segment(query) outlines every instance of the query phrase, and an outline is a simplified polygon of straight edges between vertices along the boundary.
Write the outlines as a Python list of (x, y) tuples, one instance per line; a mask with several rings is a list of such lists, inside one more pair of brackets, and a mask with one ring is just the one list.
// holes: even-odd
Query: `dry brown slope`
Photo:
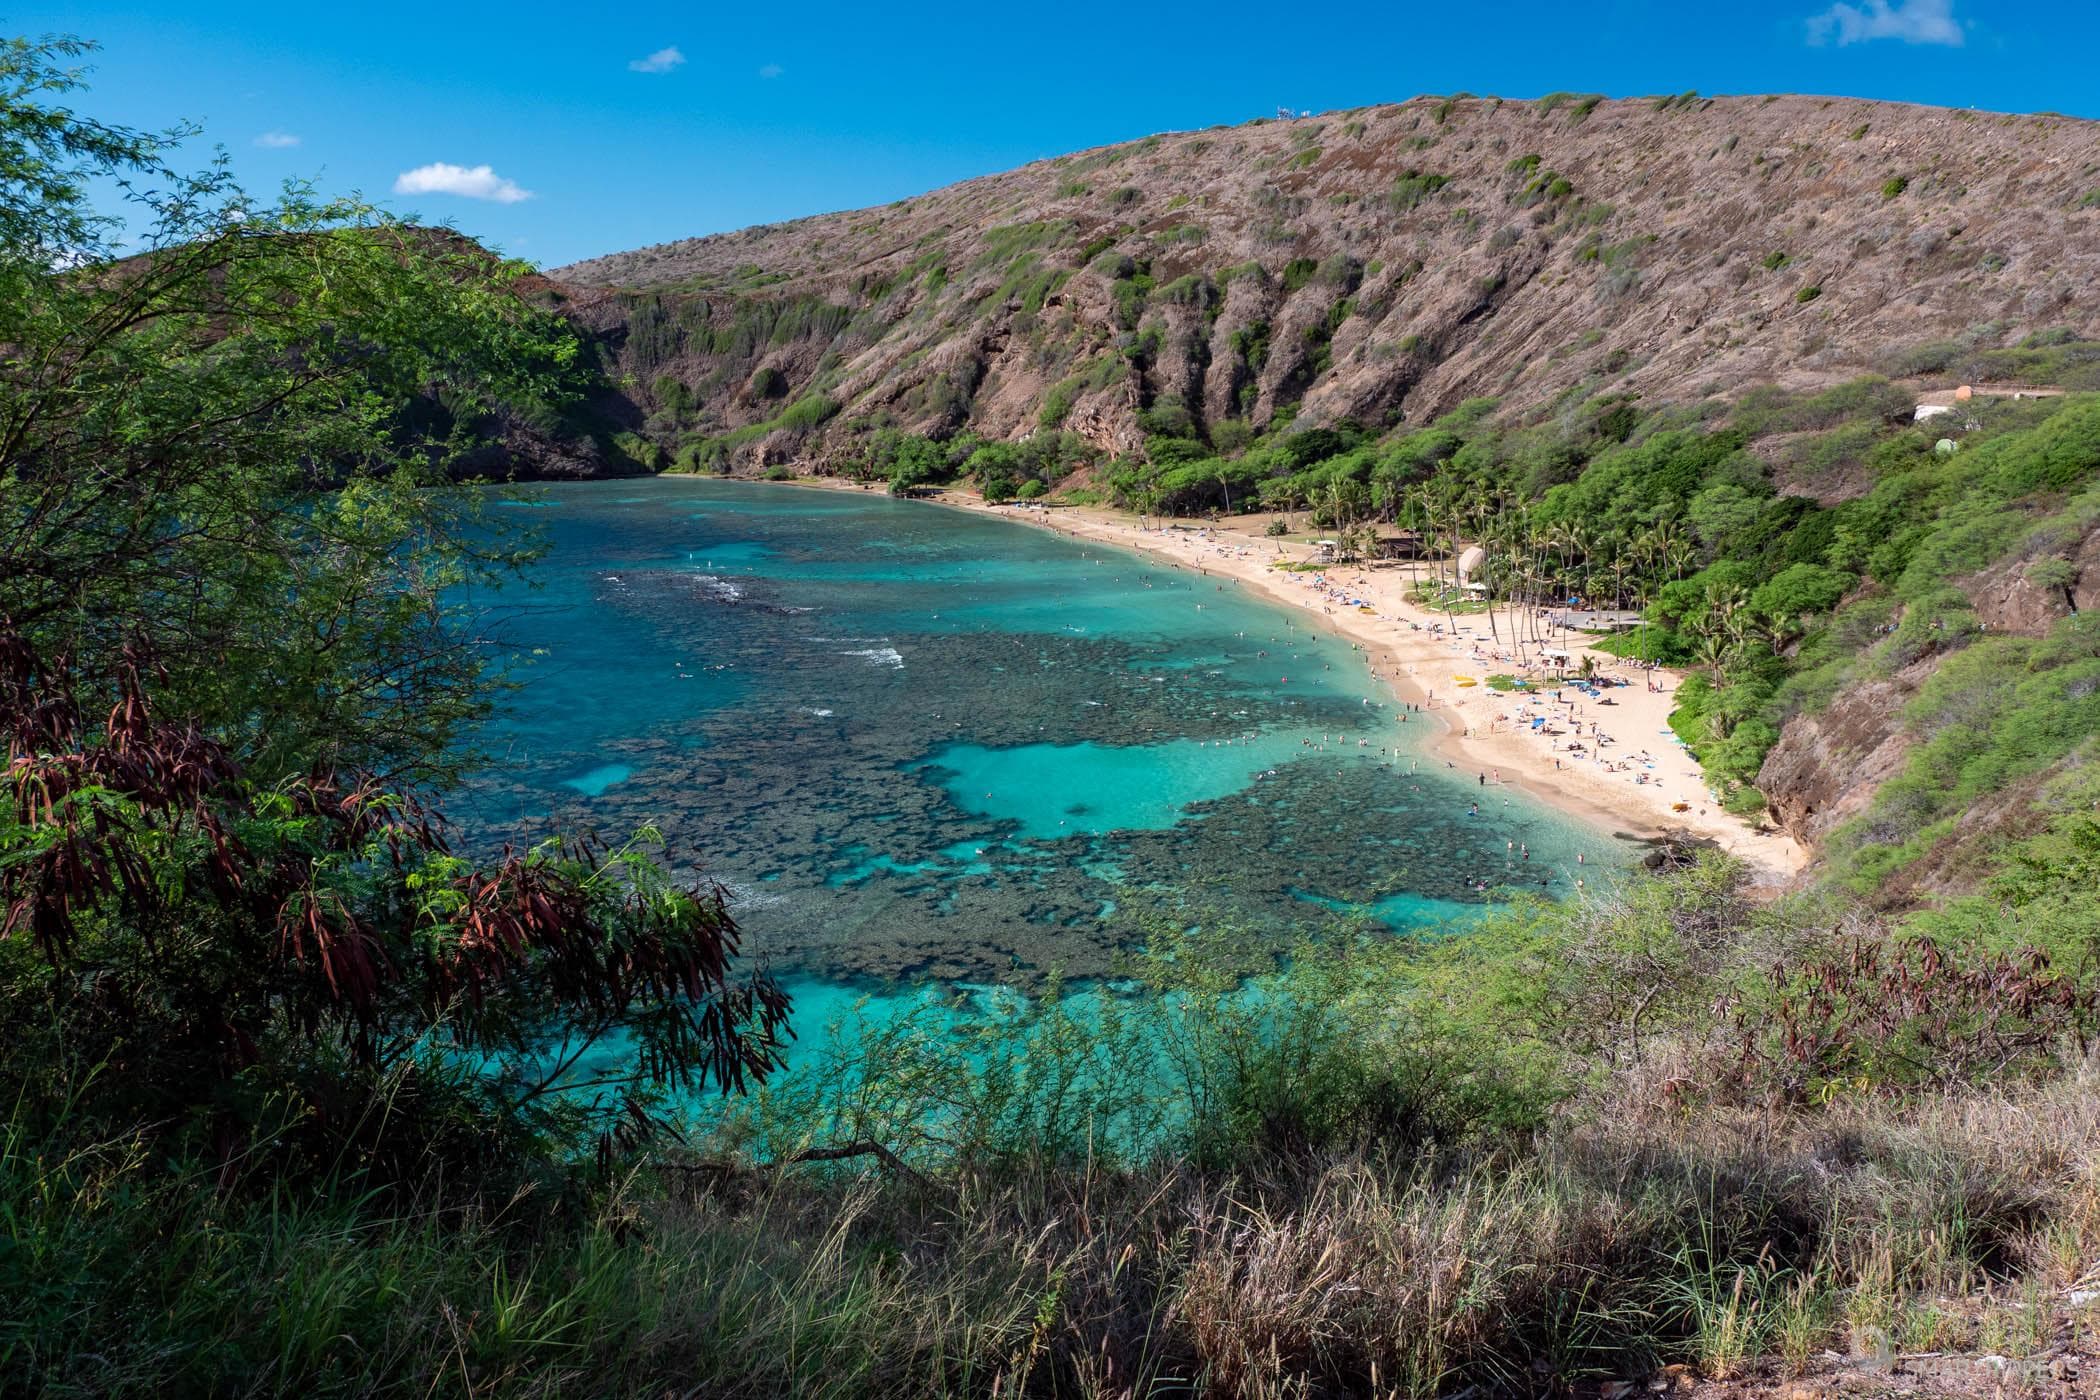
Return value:
[(1034, 164), (878, 209), (832, 214), (605, 257), (559, 270), (571, 312), (604, 335), (667, 443), (711, 435), (743, 463), (823, 457), (868, 422), (1019, 438), (1050, 416), (1115, 451), (1136, 446), (1140, 410), (1179, 403), (1206, 429), (1236, 418), (1261, 428), (1282, 405), (1301, 403), (1300, 421), (1418, 422), (1473, 395), (1535, 405), (1572, 386), (1625, 388), (1659, 401), (1771, 382), (1823, 382), (1882, 363), (1891, 348), (1960, 334), (2002, 339), (2086, 318), (2100, 248), (2100, 124), (2055, 116), (2010, 116), (1839, 99), (1790, 96), (1554, 103), (1430, 98), (1307, 119), (1165, 135)]

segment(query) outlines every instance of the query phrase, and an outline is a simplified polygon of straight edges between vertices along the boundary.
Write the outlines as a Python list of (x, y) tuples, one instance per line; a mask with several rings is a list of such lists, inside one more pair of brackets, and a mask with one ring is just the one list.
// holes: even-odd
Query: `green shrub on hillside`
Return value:
[(613, 436), (610, 445), (616, 457), (624, 459), (640, 469), (651, 472), (660, 470), (662, 463), (662, 449), (658, 443), (631, 431), (623, 431)]
[(1811, 563), (1793, 563), (1749, 594), (1748, 607), (1761, 617), (1799, 619), (1831, 612), (1856, 581), (1852, 575)]
[(1084, 376), (1074, 375), (1059, 381), (1046, 393), (1038, 415), (1038, 424), (1045, 428), (1054, 429), (1060, 426), (1069, 414), (1079, 392), (1084, 386)]
[(1199, 309), (1207, 309), (1216, 303), (1217, 289), (1208, 278), (1198, 274), (1187, 274), (1159, 288), (1157, 295), (1159, 300), (1168, 304)]

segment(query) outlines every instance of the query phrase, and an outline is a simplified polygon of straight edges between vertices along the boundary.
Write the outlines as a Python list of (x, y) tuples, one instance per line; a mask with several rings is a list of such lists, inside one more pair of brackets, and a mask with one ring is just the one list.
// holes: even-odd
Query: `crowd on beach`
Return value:
[[(1660, 760), (1645, 747), (1630, 750), (1606, 729), (1597, 711), (1617, 705), (1609, 692), (1633, 684), (1622, 672), (1637, 673), (1647, 693), (1667, 693), (1658, 667), (1650, 663), (1615, 658), (1586, 677), (1567, 675), (1568, 650), (1536, 644), (1528, 648), (1478, 636), (1470, 624), (1394, 619), (1391, 624), (1445, 642), (1454, 655), (1463, 655), (1484, 671), (1499, 667), (1508, 678), (1506, 691), (1489, 690), (1488, 694), (1505, 696), (1508, 706), (1491, 717), (1491, 733), (1513, 727), (1518, 734), (1544, 740), (1556, 771), (1571, 763), (1585, 763), (1602, 773), (1629, 776), (1635, 785), (1646, 786), (1658, 771)], [(1325, 600), (1322, 609), (1331, 615), (1337, 607), (1371, 612), (1376, 605), (1362, 595), (1363, 579), (1332, 578), (1324, 571), (1304, 576), (1304, 585)], [(1547, 616), (1525, 616), (1512, 609), (1512, 627), (1547, 625)], [(1485, 684), (1475, 677), (1461, 677), (1456, 683), (1467, 690)], [(1441, 704), (1433, 688), (1426, 693), (1432, 709)], [(1668, 733), (1670, 745), (1681, 748), (1683, 741)]]
[[(1593, 647), (1587, 632), (1571, 628), (1573, 604), (1531, 612), (1514, 607), (1497, 613), (1511, 620), (1494, 636), (1463, 614), (1438, 617), (1407, 597), (1406, 580), (1333, 560), (1300, 558), (1284, 545), (1245, 532), (1198, 525), (1129, 525), (1070, 516), (1070, 527), (1049, 511), (1034, 511), (1031, 517), (1058, 532), (1109, 539), (1128, 533), (1140, 548), (1155, 548), (1181, 567), (1255, 583), (1322, 615), (1359, 640), (1374, 675), (1421, 699), (1402, 703), (1396, 718), (1401, 723), (1432, 709), (1446, 718), (1461, 754), (1492, 766), (1496, 757), (1551, 795), (1647, 816), (1655, 826), (1681, 822), (1741, 850), (1742, 825), (1722, 816), (1702, 774), (1666, 721), (1674, 676), (1656, 663), (1614, 657)], [(1758, 843), (1757, 858), (1786, 864), (1799, 850), (1784, 841)], [(1633, 806), (1625, 809), (1604, 790), (1620, 785)]]
[[(1382, 619), (1388, 627), (1425, 635), (1484, 671), (1508, 675), (1507, 690), (1485, 690), (1505, 703), (1486, 724), (1490, 733), (1512, 732), (1544, 743), (1555, 772), (1580, 763), (1596, 774), (1627, 778), (1636, 787), (1658, 781), (1662, 758), (1638, 741), (1626, 742), (1605, 727), (1611, 717), (1602, 712), (1618, 705), (1611, 692), (1631, 685), (1636, 675), (1647, 693), (1666, 694), (1665, 673), (1656, 663), (1618, 658), (1601, 659), (1591, 652), (1592, 674), (1580, 677), (1568, 675), (1569, 649), (1540, 643), (1522, 646), (1480, 635), (1467, 623), (1394, 617)], [(1362, 619), (1379, 611), (1363, 576), (1335, 568), (1296, 573), (1295, 581), (1312, 595), (1325, 616), (1348, 610)], [(1214, 528), (1180, 532), (1220, 557), (1254, 558), (1259, 551), (1242, 537), (1221, 537)], [(1549, 611), (1528, 616), (1512, 609), (1512, 625), (1552, 636), (1566, 634)], [(1425, 690), (1426, 708), (1442, 710), (1461, 699), (1447, 695), (1440, 698), (1432, 685)], [(1397, 671), (1381, 671), (1374, 658), (1373, 674), (1391, 682), (1403, 678)], [(1486, 685), (1479, 678), (1459, 677), (1456, 684), (1465, 690)], [(1682, 749), (1682, 741), (1666, 730), (1660, 733), (1672, 749)], [(1405, 667), (1405, 679), (1416, 681), (1416, 667)], [(1461, 732), (1471, 732), (1471, 725), (1461, 720)], [(1672, 804), (1681, 812), (1690, 804)]]

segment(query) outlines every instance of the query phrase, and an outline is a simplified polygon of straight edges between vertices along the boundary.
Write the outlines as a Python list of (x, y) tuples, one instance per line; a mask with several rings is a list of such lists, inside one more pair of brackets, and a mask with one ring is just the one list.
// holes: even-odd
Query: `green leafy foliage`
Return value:
[[(611, 1160), (650, 1130), (667, 1091), (764, 1074), (783, 1003), (766, 987), (729, 985), (736, 930), (712, 887), (677, 888), (638, 853), (556, 843), (480, 865), (450, 852), (429, 802), (471, 757), (459, 744), (498, 681), (481, 659), (492, 639), (467, 592), (500, 583), (532, 547), (451, 481), (485, 447), (476, 429), (524, 404), (557, 416), (587, 384), (569, 331), (514, 294), (519, 272), (461, 239), (293, 188), (274, 205), (247, 195), (221, 165), (186, 174), (166, 164), (178, 140), (86, 124), (49, 101), (77, 85), (69, 40), (0, 47), (0, 343), (0, 715), (13, 761), (0, 821), (0, 1030), (10, 1043), (0, 1086), (22, 1123), (56, 1123), (174, 1161), (207, 1161), (223, 1181), (329, 1169), (388, 1188), (455, 1167), (524, 1179), (580, 1166), (596, 1140)], [(641, 1053), (579, 1094), (574, 1058), (607, 1036), (630, 1039)], [(112, 187), (129, 197), (128, 243), (87, 198)]]
[[(1191, 1374), (1343, 1385), (1373, 1368), (1418, 1395), (1527, 1374), (1592, 1375), (1638, 1355), (1724, 1374), (1773, 1348), (1810, 1352), (1948, 1294), (1987, 1278), (2020, 1314), (2024, 1261), (2086, 1250), (2091, 1230), (2059, 1176), (2094, 1152), (2090, 1108), (2077, 1082), (2026, 1088), (2080, 1014), (2055, 972), (1888, 925), (1856, 924), (1857, 954), (1811, 910), (1748, 900), (1726, 864), (1710, 863), (1571, 904), (1523, 903), (1465, 928), (1396, 939), (1339, 927), (1309, 934), (1287, 951), (1202, 918), (1149, 918), (1128, 982), (1150, 995), (1092, 1001), (1052, 985), (962, 1029), (933, 1006), (901, 1018), (847, 1016), (829, 1048), (663, 1164), (587, 1211), (487, 1213), (355, 1198), (232, 1198), (103, 1143), (40, 1161), (19, 1117), (0, 1124), (0, 1214), (15, 1245), (0, 1343), (56, 1383), (142, 1391), (296, 1386), (309, 1393), (424, 1394), (467, 1372), (524, 1390), (573, 1388), (580, 1365), (605, 1389), (689, 1388), (832, 1396), (979, 1395), (1023, 1361), (1044, 1384), (1100, 1364), (1142, 1392), (1173, 1389)], [(2038, 858), (2033, 909), (2100, 843), (2067, 829), (2063, 859)], [(836, 1165), (796, 1158), (829, 1142), (869, 1149)], [(694, 1178), (710, 1183), (700, 1207), (680, 1195)]]
[(1386, 197), (1390, 207), (1399, 212), (1405, 212), (1414, 209), (1450, 184), (1450, 176), (1410, 168), (1397, 176)]

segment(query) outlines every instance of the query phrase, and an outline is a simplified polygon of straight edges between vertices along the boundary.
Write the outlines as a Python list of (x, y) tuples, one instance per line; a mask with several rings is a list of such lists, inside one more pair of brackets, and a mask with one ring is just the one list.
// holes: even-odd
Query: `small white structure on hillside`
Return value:
[(1472, 575), (1486, 563), (1487, 555), (1483, 547), (1475, 545), (1468, 548), (1461, 554), (1457, 564), (1457, 576), (1462, 586), (1471, 579)]
[(1923, 395), (1914, 408), (1914, 422), (1924, 422), (1952, 412), (1957, 408), (1966, 406), (1978, 398), (2007, 398), (2016, 400), (2062, 396), (2065, 391), (2060, 388), (2045, 386), (1980, 386), (1962, 385), (1950, 391), (1940, 391)]

